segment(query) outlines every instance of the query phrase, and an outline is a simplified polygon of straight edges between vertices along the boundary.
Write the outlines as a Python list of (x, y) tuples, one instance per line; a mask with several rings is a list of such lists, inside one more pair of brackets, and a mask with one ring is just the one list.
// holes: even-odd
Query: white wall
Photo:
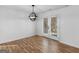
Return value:
[(0, 6), (0, 43), (2, 43), (15, 40), (27, 37), (32, 36), (36, 34), (35, 31), (35, 22), (31, 22), (28, 17), (28, 13), (27, 12), (14, 9), (11, 9), (6, 7)]
[[(40, 35), (44, 35), (43, 30), (43, 22), (42, 22), (44, 17), (48, 17), (50, 21), (50, 17), (54, 15), (56, 15), (58, 17), (59, 21), (58, 20), (59, 24), (59, 31), (60, 35), (59, 33), (60, 37), (59, 36), (58, 40), (66, 44), (68, 44), (75, 47), (79, 47), (79, 6), (71, 6), (57, 10), (48, 12), (44, 14), (40, 14), (40, 18), (42, 18), (38, 20), (38, 28), (37, 26), (38, 30), (38, 34)], [(46, 36), (46, 35), (45, 34), (45, 36)], [(53, 38), (53, 37), (52, 36), (52, 38)]]
[(28, 13), (24, 11), (20, 10), (13, 9), (7, 8), (0, 6), (0, 43), (2, 43), (18, 39), (25, 37), (27, 37), (38, 34), (38, 35), (42, 35), (47, 36), (51, 38), (55, 38), (54, 39), (56, 38), (52, 36), (51, 36), (48, 34), (44, 34), (43, 31), (43, 19), (44, 17), (48, 17), (48, 18), (50, 22), (50, 17), (54, 15), (55, 15), (58, 17), (59, 27), (58, 29), (60, 33), (59, 35), (61, 36), (58, 38), (55, 39), (57, 39), (60, 41), (73, 46), (78, 47), (79, 47), (79, 6), (72, 6), (68, 7), (58, 10), (47, 12), (43, 14), (40, 14), (37, 21), (35, 22), (31, 22), (28, 17)]

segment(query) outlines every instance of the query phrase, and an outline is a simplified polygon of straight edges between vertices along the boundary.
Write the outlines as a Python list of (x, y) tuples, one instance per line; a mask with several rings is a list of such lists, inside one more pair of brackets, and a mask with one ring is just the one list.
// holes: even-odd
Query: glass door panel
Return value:
[(43, 25), (44, 31), (44, 33), (48, 33), (48, 28), (49, 30), (48, 23), (48, 18), (44, 18), (44, 25), (43, 23), (44, 27)]

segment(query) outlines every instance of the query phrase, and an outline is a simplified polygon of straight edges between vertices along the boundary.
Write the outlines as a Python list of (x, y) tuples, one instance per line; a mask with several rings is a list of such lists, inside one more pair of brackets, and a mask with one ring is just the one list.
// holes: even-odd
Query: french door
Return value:
[(51, 37), (55, 37), (58, 38), (59, 36), (59, 21), (57, 17), (58, 16), (53, 16), (48, 19), (47, 16), (45, 19), (44, 17), (43, 26), (43, 30), (44, 34), (45, 34)]

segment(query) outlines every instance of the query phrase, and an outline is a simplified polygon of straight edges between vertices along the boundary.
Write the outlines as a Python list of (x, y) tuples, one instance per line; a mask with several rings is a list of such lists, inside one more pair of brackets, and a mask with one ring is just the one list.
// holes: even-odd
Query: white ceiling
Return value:
[[(66, 5), (35, 5), (34, 10), (36, 13), (41, 13), (49, 11), (54, 10), (68, 6)], [(30, 5), (19, 5), (21, 6), (17, 6), (15, 7), (20, 8), (26, 10), (27, 12), (31, 12), (32, 10), (32, 6)]]
[[(43, 13), (49, 11), (60, 9), (68, 6), (66, 5), (35, 5), (34, 11), (37, 13)], [(1, 5), (0, 7), (11, 8), (9, 9), (14, 9), (18, 11), (19, 11), (23, 12), (22, 11), (29, 13), (31, 13), (32, 9), (32, 6), (30, 5)]]

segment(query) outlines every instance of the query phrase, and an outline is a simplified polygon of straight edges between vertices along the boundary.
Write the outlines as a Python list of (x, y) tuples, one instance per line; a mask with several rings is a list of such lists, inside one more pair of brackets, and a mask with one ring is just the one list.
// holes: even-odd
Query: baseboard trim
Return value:
[(26, 37), (28, 36), (26, 36), (18, 38), (14, 40), (11, 40), (0, 43), (1, 44), (10, 42), (19, 40), (27, 38), (26, 39), (36, 36), (39, 36), (49, 39), (59, 42), (68, 46), (69, 46), (79, 49), (79, 47), (72, 44), (70, 44), (66, 42), (58, 40), (53, 39), (45, 36), (39, 35), (32, 35), (30, 36)]
[[(79, 49), (79, 47), (68, 43), (63, 41), (53, 39), (45, 36), (40, 36), (48, 39), (51, 39), (55, 41), (60, 42), (62, 44), (75, 48)], [(39, 35), (38, 34), (38, 36), (39, 36)]]
[(79, 49), (79, 46), (72, 44), (62, 41), (58, 41), (61, 43), (68, 45), (72, 47), (77, 48)]
[(19, 37), (12, 39), (6, 40), (8, 41), (0, 42), (0, 44), (2, 44), (14, 41), (20, 40), (25, 38), (29, 39), (27, 38), (30, 38), (34, 36), (39, 36), (37, 35), (33, 35), (29, 36), (25, 36)]

